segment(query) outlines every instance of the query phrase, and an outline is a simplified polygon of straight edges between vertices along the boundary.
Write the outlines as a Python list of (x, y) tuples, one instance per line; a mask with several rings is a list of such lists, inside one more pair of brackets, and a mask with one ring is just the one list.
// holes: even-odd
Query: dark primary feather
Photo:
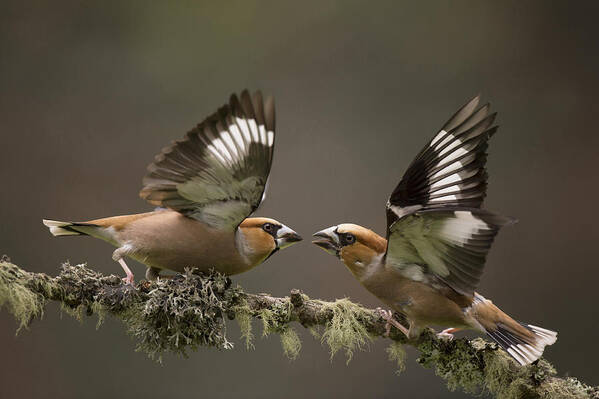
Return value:
[(155, 205), (169, 208), (218, 228), (229, 229), (235, 228), (260, 205), (272, 163), (275, 134), (275, 112), (272, 96), (264, 100), (259, 90), (251, 97), (246, 89), (239, 97), (234, 94), (230, 97), (230, 101), (179, 140), (162, 150), (148, 167), (149, 172), (143, 180), (143, 188), (139, 194), (142, 198)]
[(477, 109), (479, 101), (478, 95), (457, 111), (420, 152), (409, 166), (403, 177), (389, 198), (387, 206), (388, 226), (404, 215), (419, 209), (430, 209), (451, 206), (479, 208), (486, 194), (487, 176), (485, 168), (487, 143), (489, 138), (497, 129), (493, 124), (496, 114), (491, 114), (489, 103)]

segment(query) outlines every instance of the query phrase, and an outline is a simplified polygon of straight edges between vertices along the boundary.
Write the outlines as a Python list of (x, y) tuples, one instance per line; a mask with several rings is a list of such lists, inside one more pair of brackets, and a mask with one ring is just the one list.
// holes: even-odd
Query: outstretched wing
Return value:
[(485, 169), (487, 141), (498, 127), (492, 127), (496, 114), (490, 114), (489, 103), (477, 109), (479, 102), (478, 95), (457, 111), (428, 144), (419, 153), (408, 168), (403, 177), (389, 198), (387, 205), (388, 226), (405, 215), (420, 209), (433, 209), (449, 206), (479, 208), (486, 194), (487, 174)]
[(275, 136), (275, 112), (273, 98), (269, 97), (264, 101), (259, 91), (250, 96), (247, 90), (242, 92), (239, 98), (234, 94), (230, 97), (229, 103), (207, 118), (182, 139), (163, 149), (148, 168), (149, 173), (145, 176), (140, 196), (152, 204), (172, 209), (219, 229), (233, 230), (261, 204), (272, 162)]
[(433, 285), (441, 282), (464, 295), (472, 295), (482, 275), (487, 254), (497, 233), (502, 226), (514, 222), (509, 218), (502, 217), (479, 209), (485, 197), (487, 184), (486, 161), (488, 141), (498, 127), (493, 125), (496, 114), (490, 112), (489, 103), (479, 108), (479, 97), (475, 97), (454, 114), (450, 119), (415, 158), (388, 200), (387, 207), (387, 231), (388, 243), (385, 262), (407, 278)]
[(497, 233), (502, 226), (513, 223), (513, 219), (500, 216), (476, 208), (447, 208), (418, 211), (402, 218), (392, 225), (389, 232), (388, 244), (385, 262), (389, 266), (408, 278), (430, 284), (440, 280), (459, 293), (470, 296), (474, 293), (483, 271), (487, 254)]

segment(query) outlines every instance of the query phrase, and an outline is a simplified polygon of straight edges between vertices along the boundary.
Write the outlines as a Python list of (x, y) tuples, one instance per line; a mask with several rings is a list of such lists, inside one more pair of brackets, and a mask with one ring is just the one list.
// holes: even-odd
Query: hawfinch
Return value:
[(87, 235), (103, 240), (117, 247), (112, 256), (123, 268), (127, 276), (124, 280), (128, 283), (133, 283), (133, 275), (124, 260), (125, 255), (148, 266), (146, 274), (147, 279), (155, 279), (162, 268), (180, 272), (186, 267), (196, 267), (205, 272), (211, 268), (228, 275), (244, 272), (262, 263), (277, 251), (301, 240), (300, 236), (288, 227), (273, 219), (257, 217), (248, 218), (258, 207), (263, 199), (272, 161), (275, 138), (275, 113), (273, 97), (268, 97), (264, 102), (260, 91), (251, 95), (244, 90), (239, 97), (232, 94), (230, 101), (188, 133), (184, 138), (163, 149), (148, 168), (149, 173), (144, 178), (140, 197), (159, 208), (152, 212), (111, 217), (83, 222), (42, 221), (54, 236)]
[(391, 312), (382, 312), (389, 324), (397, 327), (410, 339), (417, 337), (424, 327), (432, 325), (447, 327), (440, 335), (451, 339), (451, 333), (463, 329), (473, 329), (486, 333), (522, 365), (531, 363), (541, 356), (546, 345), (556, 342), (557, 333), (535, 326), (515, 321), (491, 302), (475, 291), (483, 271), (486, 256), (500, 227), (513, 223), (512, 219), (493, 214), (480, 208), (486, 194), (487, 176), (485, 169), (487, 142), (498, 127), (493, 125), (496, 114), (490, 113), (488, 104), (478, 108), (478, 96), (466, 104), (450, 119), (416, 157), (391, 195), (386, 205), (387, 221), (386, 239), (366, 228), (353, 224), (340, 224), (315, 233), (313, 243), (340, 259), (364, 287), (392, 309), (404, 315), (409, 322), (409, 330), (392, 318)]

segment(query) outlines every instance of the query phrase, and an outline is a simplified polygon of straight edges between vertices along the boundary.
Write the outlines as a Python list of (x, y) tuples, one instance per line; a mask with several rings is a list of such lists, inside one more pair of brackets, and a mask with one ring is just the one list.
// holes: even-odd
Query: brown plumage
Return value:
[(246, 271), (260, 264), (277, 251), (301, 240), (298, 234), (274, 219), (247, 217), (261, 204), (272, 161), (275, 135), (274, 131), (275, 121), (274, 103), (271, 96), (264, 101), (259, 91), (252, 96), (245, 90), (239, 98), (233, 94), (229, 103), (207, 118), (182, 139), (163, 149), (150, 166), (140, 196), (155, 205), (164, 207), (153, 212), (104, 218), (83, 222), (64, 222), (43, 220), (54, 236), (73, 235), (87, 235), (104, 240), (117, 248), (113, 254), (113, 259), (121, 264), (127, 275), (126, 281), (132, 283), (133, 275), (122, 258), (129, 257), (148, 266), (147, 278), (156, 278), (161, 268), (181, 272), (187, 267), (196, 267), (205, 272), (212, 268), (230, 275)]
[(315, 233), (314, 243), (343, 262), (362, 285), (392, 309), (405, 315), (409, 322), (409, 330), (395, 321), (389, 313), (383, 312), (388, 321), (411, 338), (417, 337), (425, 326), (451, 327), (439, 333), (444, 336), (461, 329), (474, 329), (488, 334), (521, 364), (529, 364), (541, 356), (545, 346), (555, 343), (557, 333), (538, 327), (517, 322), (475, 291), (483, 271), (487, 254), (499, 229), (514, 222), (510, 219), (479, 209), (486, 194), (487, 176), (485, 168), (487, 141), (496, 130), (493, 125), (495, 114), (489, 114), (489, 104), (478, 108), (478, 96), (460, 109), (416, 157), (387, 201), (387, 239), (363, 227), (352, 224), (340, 224)]

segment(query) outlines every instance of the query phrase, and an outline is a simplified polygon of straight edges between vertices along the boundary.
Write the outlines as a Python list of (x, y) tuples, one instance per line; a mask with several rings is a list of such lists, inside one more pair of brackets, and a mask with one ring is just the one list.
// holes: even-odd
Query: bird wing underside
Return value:
[(455, 208), (418, 211), (402, 218), (391, 226), (385, 260), (386, 264), (404, 276), (413, 280), (431, 284), (439, 279), (459, 294), (472, 296), (478, 284), (484, 268), (487, 254), (497, 233), (502, 226), (512, 223), (514, 220), (473, 208)]
[(275, 136), (275, 115), (273, 98), (269, 97), (264, 101), (259, 91), (252, 96), (245, 90), (239, 97), (232, 95), (228, 104), (222, 107), (192, 130), (182, 139), (163, 149), (148, 168), (149, 173), (145, 176), (140, 196), (152, 204), (172, 209), (216, 228), (227, 230), (234, 229), (259, 206), (263, 198), (272, 162)]

